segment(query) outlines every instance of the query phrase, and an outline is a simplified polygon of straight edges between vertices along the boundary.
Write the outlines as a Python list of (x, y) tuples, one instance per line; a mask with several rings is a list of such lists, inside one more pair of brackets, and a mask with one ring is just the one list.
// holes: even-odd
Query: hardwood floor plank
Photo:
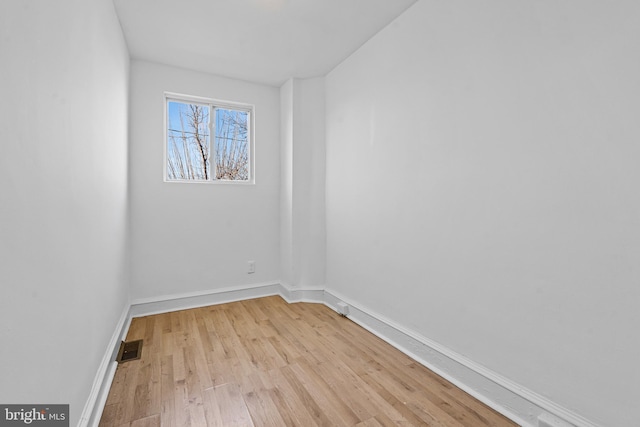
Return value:
[(211, 427), (216, 426), (224, 426), (220, 409), (215, 397), (214, 386), (203, 391), (204, 412), (207, 426)]
[(159, 413), (148, 417), (143, 418), (135, 420), (130, 423), (130, 427), (161, 427), (161, 422)]
[(167, 356), (163, 356), (161, 360), (161, 381), (160, 385), (161, 405), (160, 416), (161, 414), (162, 427), (174, 427), (176, 424), (176, 415), (175, 401), (173, 392), (175, 386), (175, 382), (173, 374), (173, 358), (172, 354)]
[(255, 425), (262, 426), (280, 427), (286, 425), (286, 423), (274, 402), (272, 400), (268, 390), (263, 389), (258, 391), (250, 391), (243, 396), (251, 417)]
[(507, 427), (515, 424), (349, 320), (322, 305), (302, 303), (288, 304), (278, 296), (256, 299), (132, 319), (126, 340), (144, 339), (142, 358), (118, 365), (100, 422), (100, 427), (275, 426), (349, 426), (374, 427), (430, 425), (436, 427), (482, 426)]
[(175, 420), (175, 425), (179, 427), (191, 426), (191, 418), (188, 409), (188, 401), (185, 380), (174, 381), (174, 385), (172, 395), (174, 402), (174, 412), (172, 416)]
[(331, 412), (320, 406), (321, 402), (317, 402), (315, 397), (311, 394), (293, 371), (292, 368), (293, 365), (289, 365), (281, 369), (282, 374), (289, 384), (295, 395), (299, 397), (303, 405), (311, 415), (314, 421), (314, 424), (321, 426), (331, 426), (340, 425), (340, 419)]
[(112, 426), (116, 425), (116, 422), (117, 412), (121, 406), (116, 404), (106, 404), (103, 410), (103, 412), (100, 420), (99, 427)]
[(294, 427), (299, 426), (307, 426), (312, 427), (317, 425), (309, 416), (308, 412), (300, 410), (301, 406), (295, 407), (297, 406), (290, 404), (296, 401), (293, 399), (287, 399), (287, 397), (280, 388), (276, 386), (268, 391), (272, 401), (276, 407), (276, 409), (282, 418), (284, 423), (283, 425)]
[(412, 425), (407, 421), (401, 418), (400, 419), (396, 418), (392, 419), (387, 413), (380, 413), (373, 418), (383, 427), (406, 426)]
[(110, 390), (107, 399), (106, 404), (107, 406), (113, 404), (119, 403), (123, 401), (126, 392), (125, 388), (127, 384), (127, 376), (129, 372), (128, 367), (130, 365), (119, 365), (114, 376)]
[(375, 418), (370, 418), (368, 419), (357, 424), (356, 423), (356, 427), (384, 427), (383, 425), (378, 422)]
[[(185, 368), (185, 375), (186, 397), (188, 404), (198, 403), (202, 404), (202, 389), (201, 376), (202, 372), (199, 371), (196, 365), (195, 358), (196, 350), (191, 346), (183, 348)], [(209, 375), (202, 375), (207, 377)]]
[[(408, 425), (417, 426), (422, 426), (431, 425), (417, 415), (407, 407), (406, 402), (400, 400), (392, 393), (367, 374), (360, 376), (369, 386), (400, 414), (402, 418), (393, 420), (398, 424), (407, 422)], [(441, 425), (434, 420), (433, 420), (432, 419), (433, 425)]]
[(323, 424), (316, 421), (321, 418), (320, 409), (315, 403), (308, 405), (305, 401), (306, 395), (301, 395), (285, 376), (282, 369), (270, 371), (269, 374), (273, 387), (271, 390), (273, 396), (273, 400), (277, 405), (281, 413), (287, 413), (288, 417), (282, 417), (285, 419), (289, 417), (296, 421), (293, 425), (300, 426), (309, 426), (311, 427)]
[(395, 409), (383, 399), (367, 384), (349, 368), (344, 364), (339, 361), (335, 361), (331, 366), (324, 363), (314, 366), (315, 370), (324, 378), (328, 378), (327, 382), (335, 393), (339, 393), (347, 404), (358, 415), (359, 419), (364, 420), (371, 418), (383, 411), (387, 413), (391, 413), (399, 419), (401, 418)]
[(204, 406), (202, 402), (202, 399), (198, 399), (198, 401), (189, 401), (187, 408), (189, 414), (190, 424), (192, 426), (206, 426), (207, 424), (205, 413)]
[(303, 358), (290, 367), (298, 379), (323, 411), (330, 412), (335, 425), (353, 425), (360, 421), (357, 415), (344, 402), (339, 396), (335, 394), (322, 378), (308, 365)]
[(242, 427), (254, 425), (244, 400), (241, 395), (238, 386), (234, 384), (225, 384), (211, 389), (213, 393), (222, 420), (223, 426), (234, 427)]

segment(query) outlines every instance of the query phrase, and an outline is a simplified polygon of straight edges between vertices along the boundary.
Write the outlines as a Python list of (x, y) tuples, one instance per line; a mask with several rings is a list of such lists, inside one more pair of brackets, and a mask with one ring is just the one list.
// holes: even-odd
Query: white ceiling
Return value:
[(290, 77), (306, 78), (325, 75), (359, 47), (413, 4), (417, 0), (113, 0), (132, 57), (250, 81), (279, 86)]

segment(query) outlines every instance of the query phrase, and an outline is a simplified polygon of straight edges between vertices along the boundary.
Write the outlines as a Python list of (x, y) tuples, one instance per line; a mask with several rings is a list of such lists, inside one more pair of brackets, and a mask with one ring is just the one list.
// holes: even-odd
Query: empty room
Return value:
[(0, 425), (145, 426), (359, 426), (424, 425), (439, 426), (640, 427), (640, 309), (640, 3), (635, 1), (557, 0), (5, 0), (0, 3), (0, 389)]

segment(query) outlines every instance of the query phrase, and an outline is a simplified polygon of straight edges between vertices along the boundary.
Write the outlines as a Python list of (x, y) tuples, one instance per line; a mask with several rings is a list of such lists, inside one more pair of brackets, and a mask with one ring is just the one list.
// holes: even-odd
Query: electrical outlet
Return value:
[(256, 273), (255, 272), (255, 261), (248, 261), (248, 271), (247, 269), (248, 274)]

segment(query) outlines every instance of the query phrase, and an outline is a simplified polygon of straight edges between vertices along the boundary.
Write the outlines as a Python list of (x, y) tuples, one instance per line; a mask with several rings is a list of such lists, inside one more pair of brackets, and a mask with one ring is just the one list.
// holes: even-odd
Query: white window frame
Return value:
[[(255, 142), (254, 128), (255, 106), (248, 104), (235, 102), (169, 92), (164, 92), (164, 161), (163, 168), (164, 182), (169, 183), (210, 184), (224, 185), (228, 184), (237, 185), (251, 185), (255, 184), (255, 168), (254, 164)], [(201, 105), (210, 107), (209, 132), (210, 137), (209, 158), (211, 171), (209, 180), (168, 179), (167, 173), (168, 155), (167, 151), (168, 145), (168, 103), (171, 101)], [(247, 112), (249, 116), (247, 134), (249, 139), (248, 143), (249, 147), (248, 157), (249, 177), (247, 180), (233, 180), (215, 179), (215, 151), (215, 108), (230, 109)]]

